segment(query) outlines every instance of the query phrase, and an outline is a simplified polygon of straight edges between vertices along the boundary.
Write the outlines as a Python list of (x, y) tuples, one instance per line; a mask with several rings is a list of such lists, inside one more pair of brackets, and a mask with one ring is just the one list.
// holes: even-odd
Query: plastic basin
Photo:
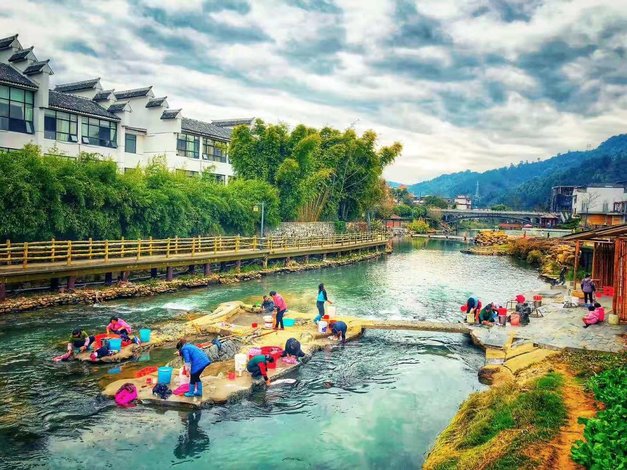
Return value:
[(122, 345), (122, 339), (120, 338), (110, 338), (109, 341), (109, 349), (115, 351), (121, 351)]
[(151, 330), (149, 329), (140, 329), (139, 332), (139, 336), (140, 340), (142, 343), (146, 343), (150, 342), (151, 334)]
[(284, 318), (283, 321), (284, 326), (287, 327), (293, 327), (295, 324), (295, 319), (289, 318)]
[(163, 384), (170, 384), (172, 376), (173, 368), (171, 367), (159, 367), (157, 372), (158, 374), (158, 383)]

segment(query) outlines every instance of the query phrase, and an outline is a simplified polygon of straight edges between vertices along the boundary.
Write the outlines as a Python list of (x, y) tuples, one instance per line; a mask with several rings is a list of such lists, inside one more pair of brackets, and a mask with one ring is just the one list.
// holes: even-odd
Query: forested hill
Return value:
[(584, 185), (594, 183), (615, 183), (619, 181), (627, 181), (627, 133), (610, 138), (593, 150), (567, 152), (542, 161), (532, 162), (525, 162), (480, 173), (469, 171), (443, 175), (428, 181), (415, 184), (408, 187), (409, 191), (416, 195), (437, 195), (445, 197), (453, 197), (459, 194), (474, 195), (478, 181), (480, 197), (478, 206), (485, 207), (502, 202), (516, 209), (547, 209), (549, 201), (551, 187), (558, 185)]

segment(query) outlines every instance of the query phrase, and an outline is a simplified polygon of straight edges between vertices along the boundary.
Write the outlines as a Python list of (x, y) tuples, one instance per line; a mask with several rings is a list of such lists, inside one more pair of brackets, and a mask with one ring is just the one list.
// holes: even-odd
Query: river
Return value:
[[(361, 339), (331, 352), (320, 353), (293, 375), (297, 384), (257, 391), (247, 398), (195, 412), (167, 411), (143, 406), (121, 410), (99, 396), (99, 383), (119, 371), (115, 367), (73, 363), (53, 363), (50, 359), (62, 351), (62, 343), (73, 328), (82, 327), (90, 331), (101, 330), (114, 312), (136, 326), (149, 326), (159, 322), (185, 320), (187, 310), (211, 311), (221, 302), (237, 299), (254, 301), (273, 288), (283, 294), (291, 308), (314, 313), (317, 284), (323, 281), (340, 314), (370, 317), (459, 321), (459, 306), (473, 292), (483, 299), (503, 302), (520, 292), (544, 287), (534, 271), (509, 258), (462, 255), (459, 243), (419, 239), (397, 243), (393, 254), (381, 259), (338, 268), (266, 277), (259, 281), (185, 291), (172, 295), (112, 302), (98, 307), (72, 306), (5, 316), (0, 319), (0, 463), (2, 468), (182, 468), (213, 464), (223, 468), (382, 468), (391, 469), (418, 468), (436, 437), (470, 393), (484, 388), (477, 381), (477, 370), (483, 363), (483, 354), (461, 335), (391, 331), (367, 332)], [(164, 361), (172, 355), (171, 350), (141, 357), (149, 363)], [(144, 363), (125, 366), (140, 368)]]

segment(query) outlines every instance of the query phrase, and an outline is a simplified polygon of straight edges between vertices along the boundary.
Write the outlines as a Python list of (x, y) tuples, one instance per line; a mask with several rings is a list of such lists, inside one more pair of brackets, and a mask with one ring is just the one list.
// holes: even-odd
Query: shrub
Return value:
[(429, 225), (426, 221), (422, 219), (417, 219), (419, 220), (414, 220), (410, 223), (408, 224), (407, 228), (411, 231), (422, 234), (426, 233), (430, 230), (430, 226)]
[(542, 261), (543, 255), (541, 254), (543, 253), (538, 250), (531, 250), (527, 255), (526, 259), (527, 263), (531, 264), (532, 265), (540, 265)]
[(625, 469), (627, 460), (627, 369), (623, 367), (616, 369), (611, 369), (589, 379), (587, 385), (594, 393), (596, 398), (606, 404), (606, 409), (598, 413), (596, 417), (588, 419), (579, 417), (579, 422), (585, 424), (584, 435), (585, 441), (576, 441), (571, 450), (571, 454), (574, 461), (589, 468), (606, 470), (615, 469)]

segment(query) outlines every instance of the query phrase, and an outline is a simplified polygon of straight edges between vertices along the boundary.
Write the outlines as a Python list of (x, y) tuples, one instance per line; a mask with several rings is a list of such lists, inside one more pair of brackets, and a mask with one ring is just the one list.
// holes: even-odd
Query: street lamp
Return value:
[(261, 215), (260, 234), (260, 238), (262, 238), (263, 240), (264, 234), (264, 226), (265, 206), (265, 202), (261, 202), (256, 204), (253, 208), (254, 211), (257, 212), (259, 211), (259, 207), (261, 207)]

